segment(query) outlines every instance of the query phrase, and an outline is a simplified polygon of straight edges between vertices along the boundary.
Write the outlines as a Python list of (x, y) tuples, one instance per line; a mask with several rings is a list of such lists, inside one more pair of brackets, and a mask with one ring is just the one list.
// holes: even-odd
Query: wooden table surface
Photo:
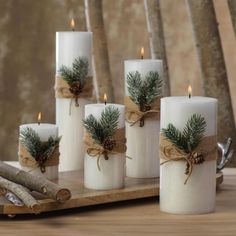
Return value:
[(229, 235), (236, 236), (236, 169), (224, 169), (224, 182), (218, 190), (217, 195), (216, 211), (210, 214), (190, 216), (182, 215), (172, 215), (160, 212), (157, 198), (149, 198), (151, 199), (129, 201), (98, 206), (94, 206), (77, 209), (63, 211), (47, 214), (43, 214), (36, 216), (29, 215), (21, 216), (11, 219), (1, 216), (0, 219), (0, 235), (13, 235), (24, 236), (28, 235), (57, 236), (61, 235), (65, 236), (76, 235), (83, 236), (92, 235), (96, 236), (105, 235), (120, 235), (124, 236), (128, 235), (132, 235), (136, 236), (143, 235), (193, 236), (198, 235), (216, 236), (220, 235), (225, 236)]

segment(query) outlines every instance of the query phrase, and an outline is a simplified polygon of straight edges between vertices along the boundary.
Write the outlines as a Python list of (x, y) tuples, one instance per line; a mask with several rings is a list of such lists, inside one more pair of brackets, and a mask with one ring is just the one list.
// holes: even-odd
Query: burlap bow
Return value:
[(97, 157), (97, 166), (100, 172), (100, 170), (101, 170), (99, 162), (102, 155), (106, 161), (107, 160), (109, 159), (109, 154), (114, 154), (125, 153), (126, 151), (126, 145), (125, 132), (125, 128), (120, 128), (122, 129), (117, 129), (115, 133), (110, 139), (112, 142), (111, 148), (107, 148), (106, 145), (97, 143), (91, 136), (88, 132), (85, 132), (84, 139), (84, 141), (86, 149), (87, 154), (93, 157)]
[(160, 118), (160, 100), (159, 96), (145, 111), (140, 111), (139, 107), (131, 100), (129, 96), (126, 96), (124, 101), (126, 109), (126, 121), (132, 126), (133, 126), (138, 122), (140, 122), (140, 127), (143, 127), (144, 125), (144, 120), (147, 119), (154, 119), (159, 120)]
[(43, 173), (46, 171), (46, 167), (49, 166), (55, 166), (59, 165), (59, 157), (60, 155), (59, 150), (59, 146), (55, 146), (55, 148), (50, 157), (46, 158), (41, 158), (39, 157), (37, 161), (30, 153), (29, 153), (24, 145), (20, 142), (19, 145), (18, 153), (19, 161), (20, 165), (23, 166), (32, 168), (32, 170), (35, 169), (39, 167), (42, 173)]
[(210, 136), (204, 137), (200, 143), (194, 151), (190, 153), (186, 153), (182, 150), (179, 149), (161, 133), (160, 136), (160, 153), (161, 165), (171, 161), (185, 161), (186, 163), (186, 169), (185, 173), (187, 176), (185, 181), (184, 184), (186, 184), (188, 180), (192, 173), (194, 165), (197, 165), (202, 163), (205, 161), (216, 160), (217, 158), (217, 140), (216, 136)]
[[(85, 83), (83, 87), (77, 82), (70, 85), (59, 75), (56, 75), (55, 80), (55, 87), (54, 85), (55, 93), (55, 97), (58, 98), (70, 98), (71, 100), (75, 99), (75, 106), (79, 106), (78, 99), (81, 98), (91, 99), (93, 95), (93, 80), (92, 76), (88, 76), (85, 81)], [(70, 108), (70, 114), (71, 112), (71, 106)]]

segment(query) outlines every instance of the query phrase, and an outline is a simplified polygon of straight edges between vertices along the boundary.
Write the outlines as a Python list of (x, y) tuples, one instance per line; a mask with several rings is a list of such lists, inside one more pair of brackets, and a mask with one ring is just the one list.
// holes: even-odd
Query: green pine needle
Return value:
[(79, 57), (75, 59), (72, 65), (72, 68), (62, 65), (59, 71), (63, 79), (70, 85), (74, 83), (79, 82), (82, 88), (84, 85), (88, 74), (89, 66), (88, 59), (85, 57)]
[(206, 122), (204, 118), (200, 115), (194, 114), (187, 122), (185, 127), (183, 131), (183, 134), (186, 140), (187, 140), (187, 144), (188, 148), (190, 151), (195, 149), (197, 147), (201, 140), (205, 131), (206, 126)]
[(139, 106), (140, 110), (142, 110), (145, 106), (146, 105), (150, 105), (157, 97), (161, 95), (162, 85), (162, 81), (157, 71), (150, 71), (146, 76), (144, 80), (142, 80), (141, 74), (137, 71), (134, 72), (130, 72), (127, 76), (127, 82), (129, 95), (131, 99), (135, 104)]
[(20, 142), (24, 145), (27, 150), (36, 161), (40, 158), (49, 159), (56, 147), (58, 147), (59, 143), (61, 138), (59, 137), (57, 138), (49, 137), (47, 142), (43, 142), (41, 141), (39, 136), (32, 128), (28, 127), (27, 127), (21, 131), (20, 134)]
[(190, 153), (198, 146), (202, 139), (204, 135), (206, 124), (205, 118), (200, 115), (195, 114), (190, 117), (190, 118), (187, 122), (185, 127), (182, 133), (172, 124), (168, 124), (167, 128), (166, 129), (162, 129), (162, 131), (166, 138), (170, 140), (176, 147), (186, 152), (186, 153)]
[(107, 106), (101, 114), (101, 117), (98, 121), (93, 115), (89, 115), (88, 117), (83, 120), (84, 126), (88, 132), (92, 137), (95, 141), (102, 145), (107, 138), (111, 138), (113, 136), (118, 125), (118, 121), (120, 114), (118, 108), (116, 108), (112, 106)]

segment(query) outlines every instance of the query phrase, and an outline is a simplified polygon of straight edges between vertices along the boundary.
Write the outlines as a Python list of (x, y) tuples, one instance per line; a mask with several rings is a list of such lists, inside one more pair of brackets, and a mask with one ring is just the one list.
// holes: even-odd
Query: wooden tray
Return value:
[[(159, 178), (148, 179), (144, 179), (126, 178), (125, 183), (125, 189), (114, 190), (102, 191), (91, 190), (84, 188), (83, 181), (83, 171), (73, 171), (71, 172), (63, 172), (59, 174), (59, 178), (57, 182), (62, 186), (70, 189), (72, 194), (72, 198), (65, 203), (61, 204), (49, 199), (45, 199), (42, 195), (35, 193), (35, 197), (38, 199), (41, 204), (42, 212), (46, 212), (79, 207), (86, 206), (115, 202), (127, 200), (137, 199), (151, 197), (155, 196), (159, 196)], [(23, 214), (27, 214), (31, 212), (25, 207), (23, 206), (16, 206), (10, 203), (2, 196), (0, 196), (0, 214), (12, 215)], [(216, 180), (218, 185), (223, 182), (223, 174), (218, 172)]]

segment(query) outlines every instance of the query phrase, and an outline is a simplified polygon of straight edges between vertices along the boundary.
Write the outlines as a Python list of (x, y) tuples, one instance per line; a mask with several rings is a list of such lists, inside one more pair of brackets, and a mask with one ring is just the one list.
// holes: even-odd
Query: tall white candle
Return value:
[[(56, 125), (52, 124), (43, 123), (37, 124), (38, 123), (34, 123), (30, 124), (24, 124), (20, 125), (20, 133), (27, 128), (31, 128), (32, 129), (37, 133), (39, 137), (41, 142), (45, 142), (49, 140), (47, 139), (50, 137), (57, 138), (58, 136), (58, 128)], [(30, 174), (38, 175), (42, 175), (48, 179), (50, 180), (57, 179), (58, 177), (58, 165), (54, 166), (46, 166), (45, 169), (46, 170), (43, 174), (41, 171), (39, 167), (35, 168), (23, 166), (21, 168), (26, 171), (32, 173)]]
[[(186, 162), (182, 161), (171, 161), (160, 166), (160, 207), (162, 211), (177, 214), (200, 214), (214, 211), (215, 204), (216, 184), (216, 161), (214, 160), (204, 162), (200, 165), (194, 165), (193, 171), (186, 185), (184, 184), (186, 177), (185, 172), (186, 166)], [(166, 128), (170, 122), (177, 128), (182, 131), (188, 119), (194, 114), (198, 114), (204, 117), (206, 122), (206, 128), (204, 136), (210, 136), (217, 135), (217, 100), (213, 98), (201, 97), (191, 97), (190, 99), (187, 97), (167, 97), (161, 99), (161, 129)]]
[[(62, 136), (60, 147), (60, 153), (61, 157), (60, 166), (60, 171), (66, 171), (79, 169), (83, 169), (84, 152), (83, 143), (82, 136), (83, 138), (83, 126), (82, 121), (84, 114), (84, 106), (90, 102), (82, 98), (78, 99), (79, 107), (75, 107), (75, 100), (66, 98), (56, 98), (56, 122), (59, 128), (59, 135)], [(92, 32), (76, 32), (56, 32), (56, 73), (59, 74), (59, 71), (62, 65), (69, 67), (71, 67), (74, 60), (79, 57), (87, 57), (89, 64), (89, 71), (88, 76), (92, 75), (91, 63), (92, 49)]]
[[(139, 127), (138, 125), (132, 126), (126, 122), (127, 151), (127, 155), (133, 159), (127, 159), (126, 164), (126, 174), (128, 177), (143, 178), (148, 178), (159, 177), (159, 141), (160, 121), (151, 119), (146, 119), (144, 127)], [(127, 75), (131, 72), (138, 71), (141, 75), (144, 79), (148, 72), (155, 71), (159, 73), (160, 77), (162, 77), (163, 70), (162, 67), (162, 60), (140, 59), (142, 60), (129, 60), (125, 61), (125, 81), (127, 80)], [(125, 96), (129, 96), (127, 82), (125, 82)]]
[[(84, 184), (86, 188), (101, 190), (112, 189), (122, 188), (124, 186), (125, 168), (125, 153), (113, 154), (109, 154), (109, 159), (106, 161), (102, 155), (99, 162), (100, 170), (98, 169), (97, 162), (97, 157), (92, 157), (86, 153), (84, 163)], [(124, 105), (114, 104), (90, 104), (85, 106), (85, 118), (92, 114), (96, 119), (100, 119), (102, 111), (109, 105), (113, 106), (118, 109), (120, 114), (117, 128), (119, 129), (125, 127), (125, 120), (124, 116), (125, 112), (125, 108)]]

